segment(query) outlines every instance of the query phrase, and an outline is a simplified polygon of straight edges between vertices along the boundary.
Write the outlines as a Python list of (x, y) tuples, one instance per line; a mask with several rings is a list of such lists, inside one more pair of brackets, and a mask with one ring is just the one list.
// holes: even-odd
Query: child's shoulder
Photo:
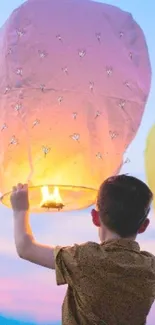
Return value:
[(89, 241), (87, 242), (86, 242), (80, 245), (77, 245), (77, 249), (79, 252), (80, 257), (83, 258), (85, 257), (88, 258), (90, 257), (91, 259), (93, 256), (97, 256), (100, 255), (101, 252), (103, 256), (103, 250), (101, 248), (101, 244), (100, 244), (96, 242)]
[(140, 251), (140, 253), (143, 258), (144, 262), (144, 266), (145, 266), (152, 271), (153, 271), (154, 275), (155, 273), (155, 255), (147, 251)]
[(142, 251), (140, 251), (141, 255), (143, 255), (145, 257), (152, 258), (155, 262), (155, 255), (147, 251), (140, 250)]
[(87, 241), (89, 242), (82, 243), (81, 245), (78, 245), (81, 250), (86, 250), (87, 251), (88, 250), (99, 249), (101, 246), (99, 243), (91, 241)]

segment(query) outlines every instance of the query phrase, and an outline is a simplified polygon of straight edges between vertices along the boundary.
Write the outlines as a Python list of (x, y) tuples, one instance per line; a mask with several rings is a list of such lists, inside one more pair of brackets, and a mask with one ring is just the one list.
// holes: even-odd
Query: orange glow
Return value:
[(40, 205), (41, 207), (50, 208), (62, 209), (64, 205), (63, 204), (59, 191), (59, 189), (58, 187), (54, 187), (53, 193), (50, 193), (49, 190), (48, 186), (43, 186), (41, 189), (42, 196), (42, 200)]

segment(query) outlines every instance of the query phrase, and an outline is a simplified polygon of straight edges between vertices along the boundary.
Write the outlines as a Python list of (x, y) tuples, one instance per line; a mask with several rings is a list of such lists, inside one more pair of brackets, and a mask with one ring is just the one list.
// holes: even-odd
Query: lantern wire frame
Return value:
[[(36, 186), (33, 186), (29, 187), (29, 194), (30, 212), (38, 213), (49, 212), (61, 212), (85, 209), (95, 204), (97, 195), (97, 189), (86, 187), (80, 186), (58, 185), (40, 185)], [(55, 188), (59, 188), (59, 193), (62, 200), (62, 202), (61, 203), (57, 203), (51, 202), (47, 200), (43, 205), (41, 203), (43, 198), (42, 195), (42, 189), (43, 187), (47, 187), (49, 191), (50, 194), (53, 193)], [(12, 192), (10, 191), (1, 196), (1, 200), (2, 204), (9, 208), (11, 208), (10, 197)]]

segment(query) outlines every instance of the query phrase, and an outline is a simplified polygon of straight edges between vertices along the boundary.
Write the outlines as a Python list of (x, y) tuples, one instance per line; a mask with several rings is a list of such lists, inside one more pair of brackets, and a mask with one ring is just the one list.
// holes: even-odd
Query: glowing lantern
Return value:
[(123, 162), (123, 154), (134, 137), (140, 124), (150, 88), (151, 72), (147, 48), (143, 33), (130, 14), (124, 12), (112, 6), (85, 0), (29, 0), (13, 13), (0, 32), (0, 168), (0, 188), (3, 195), (2, 202), (9, 206), (9, 192), (15, 183), (30, 180), (32, 187), (30, 193), (31, 211), (41, 211), (54, 208), (67, 210), (83, 208), (92, 204), (96, 198), (96, 191), (103, 180), (110, 175), (118, 172)]
[[(155, 125), (154, 124), (150, 131), (148, 135), (146, 146), (145, 155), (145, 160), (146, 174), (148, 182), (149, 185), (151, 189), (155, 196)], [(155, 210), (155, 197), (154, 198), (153, 205)]]
[(43, 197), (42, 201), (40, 205), (42, 207), (49, 209), (57, 208), (59, 210), (63, 208), (64, 206), (62, 202), (62, 201), (59, 191), (58, 187), (55, 187), (53, 193), (51, 194), (50, 195), (48, 186), (45, 186), (41, 188), (42, 193), (42, 197)]

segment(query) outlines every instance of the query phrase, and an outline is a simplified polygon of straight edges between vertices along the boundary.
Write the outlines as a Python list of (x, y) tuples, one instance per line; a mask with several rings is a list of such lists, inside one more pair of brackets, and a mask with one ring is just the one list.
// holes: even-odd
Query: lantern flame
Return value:
[(54, 187), (53, 193), (49, 193), (49, 189), (48, 186), (44, 186), (41, 188), (42, 196), (42, 200), (40, 206), (43, 208), (52, 209), (56, 209), (61, 210), (64, 206), (62, 199), (59, 192), (59, 188), (58, 187)]

